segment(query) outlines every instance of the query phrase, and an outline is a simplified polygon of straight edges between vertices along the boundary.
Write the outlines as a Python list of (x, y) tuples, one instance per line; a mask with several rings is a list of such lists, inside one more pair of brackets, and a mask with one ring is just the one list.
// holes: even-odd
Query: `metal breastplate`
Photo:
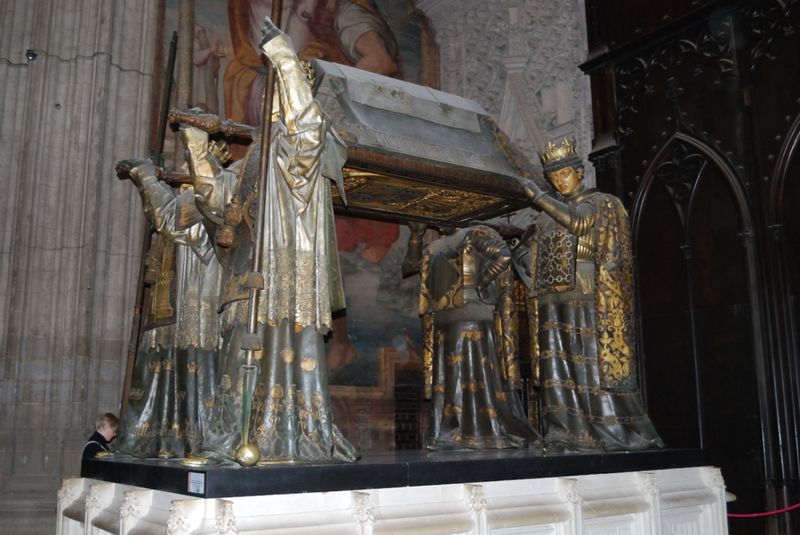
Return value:
[(571, 290), (575, 284), (575, 264), (578, 257), (578, 237), (570, 233), (564, 228), (557, 224), (552, 224), (544, 228), (537, 236), (537, 257), (533, 260), (535, 264), (535, 290), (537, 295)]

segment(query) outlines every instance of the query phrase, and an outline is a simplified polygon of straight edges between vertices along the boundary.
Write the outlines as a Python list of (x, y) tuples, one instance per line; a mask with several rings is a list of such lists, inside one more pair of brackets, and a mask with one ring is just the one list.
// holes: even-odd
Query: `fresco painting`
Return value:
[[(344, 392), (358, 392), (358, 388), (379, 389), (384, 399), (393, 396), (380, 383), (397, 370), (414, 373), (420, 366), (419, 348), (420, 330), (417, 308), (418, 278), (401, 279), (400, 269), (408, 235), (408, 229), (394, 223), (337, 216), (336, 230), (348, 307), (334, 322), (334, 334), (329, 340), (328, 359), (331, 370), (330, 385), (344, 387)], [(435, 65), (423, 65), (423, 58), (433, 55), (423, 53), (424, 22), (410, 0), (285, 0), (283, 4), (283, 29), (290, 35), (301, 58), (307, 60), (318, 58), (366, 69), (417, 83), (432, 83)], [(266, 69), (257, 51), (263, 18), (271, 12), (272, 0), (195, 0), (193, 105), (241, 123), (257, 125), (259, 121)], [(164, 18), (164, 50), (178, 21), (178, 0), (166, 0)], [(357, 44), (366, 27), (381, 39), (372, 41), (368, 50)], [(231, 151), (234, 156), (245, 148), (233, 146)], [(391, 355), (392, 364), (378, 355)], [(393, 370), (381, 370), (381, 361)]]

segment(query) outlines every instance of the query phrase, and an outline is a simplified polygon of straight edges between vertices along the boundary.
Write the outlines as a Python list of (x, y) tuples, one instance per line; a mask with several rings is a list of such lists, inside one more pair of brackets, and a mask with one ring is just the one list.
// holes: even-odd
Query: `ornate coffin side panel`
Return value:
[(313, 64), (316, 98), (330, 118), (337, 133), (346, 144), (348, 156), (344, 172), (347, 207), (337, 193), (334, 199), (338, 213), (393, 220), (413, 219), (434, 222), (461, 222), (498, 215), (526, 206), (517, 180), (520, 173), (514, 159), (517, 153), (487, 113), (477, 102), (422, 86), (331, 63), (317, 61)]

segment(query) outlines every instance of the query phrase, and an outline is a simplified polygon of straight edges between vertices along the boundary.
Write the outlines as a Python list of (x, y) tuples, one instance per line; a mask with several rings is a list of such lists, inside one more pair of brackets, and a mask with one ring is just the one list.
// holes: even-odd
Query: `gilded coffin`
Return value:
[(334, 200), (337, 213), (398, 221), (417, 220), (433, 223), (456, 223), (495, 216), (527, 206), (517, 180), (520, 157), (482, 107), (474, 101), (403, 81), (324, 61), (315, 61), (313, 69), (315, 94), (322, 107), (331, 118), (335, 129), (348, 146), (348, 158), (343, 179), (348, 204), (346, 208), (336, 192)]

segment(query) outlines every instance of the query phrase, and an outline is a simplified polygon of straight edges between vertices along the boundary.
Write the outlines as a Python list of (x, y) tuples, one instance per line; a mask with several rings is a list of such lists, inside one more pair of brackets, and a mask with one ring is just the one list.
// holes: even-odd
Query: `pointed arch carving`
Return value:
[(770, 224), (780, 224), (782, 216), (781, 209), (785, 184), (790, 171), (790, 166), (795, 158), (800, 158), (800, 113), (795, 117), (789, 129), (784, 142), (778, 154), (769, 192), (768, 211), (768, 216)]
[[(694, 166), (711, 164), (720, 169), (735, 197), (742, 222), (742, 232), (752, 234), (753, 222), (750, 208), (745, 191), (733, 166), (717, 151), (704, 141), (678, 130), (659, 149), (644, 175), (634, 200), (632, 211), (632, 231), (635, 245), (638, 225), (651, 188), (655, 181), (667, 179), (665, 184), (670, 191), (676, 203), (688, 208), (691, 193), (696, 185), (689, 182), (689, 172)], [(676, 143), (682, 152), (680, 157), (667, 159), (670, 150)], [(675, 178), (666, 177), (665, 164), (671, 166), (680, 171)], [(693, 180), (699, 177), (703, 169), (699, 169)], [(684, 225), (689, 220), (683, 219)]]
[[(791, 276), (799, 267), (797, 263), (800, 254), (796, 254), (793, 258), (789, 249), (798, 247), (796, 231), (800, 226), (797, 222), (789, 220), (787, 206), (791, 206), (790, 200), (786, 198), (789, 187), (795, 187), (795, 196), (799, 188), (791, 179), (800, 180), (800, 176), (792, 176), (793, 169), (800, 173), (800, 113), (791, 123), (777, 156), (768, 194), (766, 216), (771, 250), (769, 268), (774, 291), (773, 300), (775, 309), (776, 339), (776, 349), (785, 353), (783, 362), (795, 362), (800, 352), (800, 319), (793, 303), (800, 290), (797, 277)], [(793, 377), (795, 399), (800, 399), (800, 387), (797, 382), (798, 370), (792, 366), (786, 366), (784, 372)]]
[[(701, 195), (706, 199), (702, 203), (698, 201), (698, 191), (703, 191), (707, 180), (722, 180), (723, 184), (717, 182), (716, 190), (728, 188), (731, 213), (737, 213), (738, 221), (727, 231), (737, 233), (743, 246), (739, 258), (744, 262), (742, 280), (737, 286), (746, 302), (749, 318), (744, 324), (749, 327), (753, 356), (752, 364), (758, 389), (758, 402), (765, 432), (774, 424), (766, 412), (769, 405), (768, 366), (765, 360), (762, 320), (762, 298), (759, 288), (760, 275), (752, 209), (743, 180), (733, 164), (720, 152), (704, 141), (682, 131), (677, 131), (670, 136), (656, 153), (640, 183), (632, 204), (632, 242), (636, 258), (637, 280), (642, 280), (639, 265), (648, 261), (640, 256), (640, 235), (652, 235), (653, 216), (645, 217), (649, 202), (657, 188), (665, 188), (679, 217), (681, 228), (667, 231), (673, 247), (682, 240), (681, 247), (685, 263), (682, 267), (687, 275), (685, 311), (689, 318), (685, 335), (687, 351), (691, 351), (694, 370), (698, 429), (701, 448), (704, 441), (704, 417), (715, 418), (714, 409), (705, 416), (702, 409), (711, 392), (704, 392), (702, 378), (707, 372), (708, 363), (700, 362), (707, 356), (704, 346), (708, 341), (709, 333), (702, 330), (708, 319), (700, 308), (702, 286), (695, 283), (700, 259), (694, 257), (692, 240), (697, 237), (698, 227), (694, 226), (693, 214), (702, 215), (703, 206), (708, 206), (707, 191)], [(641, 335), (638, 349), (653, 348)], [(772, 433), (762, 432), (765, 441), (769, 443)], [(706, 278), (710, 269), (715, 269), (712, 264), (704, 266)], [(638, 306), (646, 299), (637, 291)], [(652, 322), (652, 318), (639, 317), (641, 323)], [(666, 198), (660, 194), (662, 208)], [(708, 229), (707, 219), (701, 224)], [(648, 230), (644, 230), (643, 224), (648, 224)]]

